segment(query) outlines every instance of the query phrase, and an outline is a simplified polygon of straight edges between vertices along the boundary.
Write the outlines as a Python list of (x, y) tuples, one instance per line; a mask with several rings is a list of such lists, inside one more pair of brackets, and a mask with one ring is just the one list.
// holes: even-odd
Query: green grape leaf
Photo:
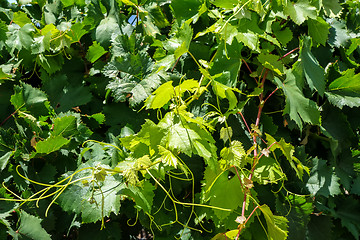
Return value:
[(110, 41), (113, 34), (117, 35), (121, 34), (121, 32), (118, 24), (115, 17), (113, 16), (109, 16), (103, 19), (102, 19), (100, 23), (97, 27), (95, 33), (96, 41), (106, 48), (110, 45)]
[(360, 74), (355, 74), (355, 69), (348, 69), (343, 72), (343, 76), (339, 77), (329, 84), (329, 91), (325, 93), (331, 103), (341, 109), (345, 106), (354, 107), (360, 107)]
[(273, 214), (268, 206), (264, 204), (259, 207), (259, 208), (262, 212), (265, 218), (267, 225), (267, 227), (269, 239), (276, 240), (283, 240), (287, 239), (288, 231), (287, 232), (288, 224), (287, 226), (288, 221), (285, 217), (272, 215)]
[(276, 201), (276, 211), (287, 218), (289, 222), (288, 223), (289, 226), (288, 231), (289, 231), (288, 235), (288, 239), (301, 240), (306, 239), (307, 229), (308, 231), (308, 225), (310, 217), (314, 210), (311, 200), (304, 196), (292, 195), (286, 196), (286, 201), (282, 201), (277, 198)]
[(15, 92), (11, 97), (10, 101), (16, 109), (25, 109), (29, 111), (35, 116), (43, 115), (47, 115), (49, 111), (48, 107), (48, 103), (46, 94), (44, 92), (37, 88), (35, 88), (28, 84), (22, 83), (21, 86), (15, 86), (14, 88)]
[(309, 191), (313, 196), (318, 195), (322, 195), (326, 197), (333, 196), (341, 193), (339, 182), (338, 184), (339, 179), (331, 168), (327, 164), (325, 160), (319, 159), (317, 157), (313, 159), (313, 167), (311, 171), (310, 177), (306, 185)]
[(279, 88), (282, 88), (286, 97), (286, 103), (284, 111), (284, 114), (289, 114), (291, 119), (294, 120), (299, 127), (302, 128), (304, 122), (316, 125), (320, 125), (320, 112), (317, 107), (316, 103), (309, 99), (305, 98), (303, 94), (296, 84), (296, 78), (291, 70), (286, 70), (286, 79), (283, 83), (275, 76), (275, 81)]
[(15, 25), (11, 25), (9, 26), (9, 30), (11, 34), (6, 42), (6, 43), (11, 49), (10, 53), (12, 54), (15, 50), (15, 49), (20, 50), (23, 48), (28, 49), (30, 49), (33, 41), (33, 38), (32, 33), (36, 31), (33, 25), (28, 23), (24, 25), (24, 26), (20, 28), (19, 26)]
[(215, 0), (211, 1), (211, 3), (218, 7), (228, 9), (232, 9), (239, 3), (238, 0)]
[(107, 53), (102, 46), (95, 41), (94, 43), (93, 41), (93, 45), (90, 46), (87, 53), (86, 58), (92, 63), (93, 63), (106, 53)]
[[(83, 223), (95, 222), (101, 220), (102, 218), (110, 216), (111, 213), (118, 214), (120, 209), (120, 202), (121, 196), (119, 193), (125, 186), (125, 184), (120, 182), (119, 179), (111, 175), (106, 175), (105, 180), (94, 184), (95, 188), (92, 187), (92, 183), (88, 181), (78, 181), (68, 186), (61, 194), (58, 199), (60, 205), (64, 211), (75, 213), (81, 215)], [(92, 175), (92, 169), (85, 170), (85, 168), (92, 167), (111, 168), (97, 161), (89, 161), (83, 164), (78, 167), (78, 170), (84, 169), (74, 176), (72, 180), (75, 181), (78, 179), (88, 177), (89, 181)], [(73, 172), (69, 172), (64, 176), (68, 176)], [(98, 185), (102, 190), (98, 189)]]
[(71, 28), (67, 33), (67, 34), (70, 38), (71, 39), (71, 43), (80, 42), (81, 38), (89, 31), (85, 30), (85, 25), (83, 23), (77, 22), (71, 26)]
[(10, 158), (13, 154), (13, 153), (14, 152), (10, 151), (4, 154), (0, 157), (0, 172), (4, 170), (6, 167), (8, 163)]
[(57, 74), (54, 76), (50, 77), (45, 81), (44, 86), (45, 91), (49, 95), (51, 103), (57, 112), (64, 112), (69, 110), (73, 107), (78, 107), (86, 104), (92, 100), (92, 95), (89, 87), (84, 86), (79, 83), (74, 83), (70, 84), (67, 75), (63, 74)]
[(329, 90), (332, 91), (337, 91), (352, 92), (360, 94), (360, 73), (356, 74), (355, 73), (355, 69), (346, 69), (348, 70), (344, 71), (343, 76), (340, 77), (334, 80), (329, 86)]
[(33, 42), (31, 46), (32, 55), (33, 54), (37, 54), (42, 53), (46, 51), (50, 50), (51, 32), (50, 32), (47, 34), (42, 36), (36, 37), (35, 37)]
[(276, 74), (281, 75), (284, 73), (285, 68), (281, 61), (278, 61), (279, 58), (280, 57), (275, 55), (266, 53), (260, 53), (258, 57), (259, 62), (266, 68), (270, 69), (270, 70), (275, 72)]
[(172, 81), (169, 81), (163, 84), (154, 91), (152, 95), (148, 97), (145, 103), (148, 109), (149, 108), (155, 109), (163, 107), (166, 104), (173, 98), (174, 94), (174, 88), (172, 84)]
[(345, 227), (354, 237), (356, 239), (359, 237), (360, 233), (360, 228), (358, 224), (360, 221), (360, 210), (359, 203), (360, 203), (358, 199), (353, 197), (354, 196), (349, 196), (346, 198), (340, 198), (336, 199), (336, 210), (334, 209), (332, 210), (332, 214), (333, 214), (335, 218), (337, 218), (341, 220), (341, 225)]
[(282, 171), (281, 168), (277, 162), (272, 158), (263, 156), (259, 161), (259, 162), (256, 166), (253, 176), (253, 180), (256, 181), (261, 184), (276, 183), (281, 180), (287, 177), (285, 175)]
[(27, 14), (21, 11), (17, 11), (19, 12), (15, 12), (13, 16), (13, 22), (20, 26), (21, 27), (22, 27), (27, 24), (31, 24), (31, 21), (27, 15)]
[(280, 43), (284, 46), (286, 46), (293, 38), (293, 34), (291, 30), (287, 27), (283, 29), (282, 30), (279, 22), (273, 22), (272, 26), (273, 32), (276, 37)]
[(153, 204), (153, 199), (155, 195), (153, 191), (155, 190), (155, 187), (149, 182), (144, 182), (141, 187), (137, 187), (132, 185), (128, 185), (127, 187), (122, 189), (119, 193), (119, 194), (126, 195), (133, 199), (136, 205), (135, 207), (139, 210), (142, 210), (147, 213), (151, 213), (152, 208)]
[(158, 146), (159, 150), (159, 154), (161, 155), (160, 160), (165, 164), (171, 166), (175, 168), (177, 168), (178, 160), (177, 158), (172, 152), (165, 148), (160, 145)]
[(153, 122), (151, 120), (147, 119), (143, 125), (141, 126), (141, 130), (136, 134), (121, 138), (120, 140), (124, 147), (133, 152), (133, 157), (139, 158), (145, 155), (152, 156), (158, 149), (158, 145), (160, 145), (161, 141), (165, 134), (166, 130), (158, 126)]
[(213, 61), (213, 65), (209, 71), (212, 76), (219, 74), (223, 74), (221, 76), (216, 78), (216, 81), (221, 83), (229, 87), (235, 87), (237, 83), (238, 74), (240, 69), (242, 60), (241, 56), (241, 52), (243, 45), (234, 40), (231, 45), (222, 42), (220, 43), (216, 54)]
[(174, 152), (178, 151), (192, 157), (192, 154), (196, 154), (204, 158), (207, 164), (214, 169), (217, 163), (216, 156), (216, 149), (215, 142), (210, 133), (206, 129), (202, 128), (196, 124), (191, 122), (187, 122), (182, 116), (177, 115), (173, 112), (168, 112), (165, 116), (159, 123), (158, 126), (163, 129), (167, 131), (167, 132), (161, 142), (163, 146), (165, 145), (167, 149), (168, 149)]
[(212, 81), (212, 88), (216, 95), (223, 99), (227, 99), (229, 102), (229, 106), (228, 110), (231, 110), (235, 108), (237, 104), (238, 101), (236, 95), (235, 97), (234, 91), (240, 92), (239, 91), (239, 90), (235, 88), (231, 88), (217, 81), (218, 79), (217, 77), (215, 81)]
[(62, 147), (70, 142), (71, 141), (61, 136), (50, 136), (50, 137), (42, 141), (37, 142), (36, 146), (35, 147), (37, 153), (44, 154), (48, 154), (52, 152), (56, 151), (62, 148)]
[(347, 28), (346, 24), (342, 19), (338, 20), (335, 18), (331, 19), (329, 19), (328, 22), (330, 25), (331, 26), (330, 31), (328, 42), (331, 46), (334, 46), (338, 48), (342, 47), (346, 47), (346, 46), (348, 42), (352, 37), (350, 34), (349, 30)]
[[(210, 205), (217, 207), (234, 210), (241, 206), (244, 199), (243, 195), (242, 188), (240, 181), (237, 176), (234, 176), (229, 179), (228, 174), (228, 170), (219, 176), (212, 185), (208, 193), (210, 198)], [(221, 220), (223, 220), (230, 215), (231, 212), (221, 210), (213, 209), (216, 216)]]
[(308, 232), (307, 236), (309, 240), (327, 239), (331, 239), (334, 233), (332, 229), (333, 229), (334, 226), (332, 222), (332, 217), (323, 215), (317, 216), (313, 214), (314, 215), (310, 215), (310, 221), (308, 225), (307, 232)]
[(62, 69), (62, 65), (64, 64), (64, 60), (62, 56), (63, 55), (49, 55), (45, 56), (44, 54), (39, 54), (38, 56), (37, 63), (46, 70), (47, 73), (52, 74)]
[(41, 225), (41, 219), (37, 217), (33, 216), (29, 214), (24, 211), (21, 211), (20, 216), (20, 225), (16, 233), (20, 235), (26, 236), (31, 239), (36, 240), (51, 240), (51, 237), (45, 230)]
[(0, 49), (2, 49), (3, 44), (2, 42), (7, 40), (7, 37), (6, 33), (8, 30), (7, 24), (4, 21), (0, 20)]
[(175, 19), (178, 23), (180, 25), (187, 20), (194, 18), (193, 19), (197, 20), (199, 11), (202, 5), (202, 1), (198, 0), (173, 0), (170, 5), (172, 10), (174, 14)]
[(106, 120), (106, 116), (102, 113), (95, 113), (97, 114), (93, 114), (89, 116), (88, 117), (88, 118), (93, 119), (99, 124), (104, 124), (105, 120)]
[[(192, 29), (188, 23), (184, 23), (176, 32), (173, 38), (169, 39), (163, 43), (164, 48), (170, 53), (168, 54), (174, 54), (174, 60), (176, 60), (181, 56), (187, 52), (190, 46), (190, 43), (192, 39), (193, 34), (193, 30)], [(181, 4), (184, 4), (183, 0)]]
[(308, 33), (311, 37), (313, 41), (316, 45), (320, 44), (324, 46), (326, 45), (326, 42), (328, 38), (329, 33), (330, 33), (329, 29), (330, 27), (329, 25), (323, 18), (319, 17), (316, 19), (309, 19), (307, 20), (308, 28)]
[(342, 9), (340, 2), (339, 4), (339, 0), (327, 0), (322, 2), (324, 10), (326, 14), (327, 15), (331, 18), (339, 17), (343, 8)]
[(288, 1), (284, 9), (284, 13), (290, 16), (290, 17), (297, 25), (301, 25), (303, 22), (309, 18), (316, 19), (317, 16), (316, 7), (312, 6), (308, 0), (300, 0), (295, 3)]
[(224, 142), (225, 144), (228, 141), (230, 141), (233, 134), (233, 131), (231, 127), (222, 127), (220, 130), (220, 140), (221, 138)]
[(311, 52), (311, 46), (312, 46), (310, 37), (305, 37), (302, 42), (300, 49), (300, 54), (301, 62), (307, 82), (312, 90), (316, 89), (322, 97), (324, 95), (325, 87), (325, 71), (320, 65), (315, 57)]
[(60, 118), (56, 118), (54, 121), (54, 126), (52, 134), (54, 136), (59, 136), (68, 137), (77, 133), (77, 129), (76, 118), (75, 116), (64, 116)]
[(120, 78), (116, 77), (117, 74), (115, 74), (115, 80), (111, 81), (107, 86), (107, 89), (111, 90), (112, 95), (115, 99), (115, 101), (120, 101), (122, 102), (128, 100), (131, 106), (135, 106), (139, 104), (144, 100), (151, 94), (152, 90), (157, 88), (164, 80), (163, 76), (161, 72), (152, 72), (153, 66), (153, 62), (149, 57), (146, 52), (141, 52), (136, 55), (128, 54), (121, 57), (117, 57), (115, 62), (105, 67), (105, 74), (109, 73), (110, 71), (114, 71), (120, 74)]
[(294, 155), (295, 150), (294, 146), (289, 143), (286, 143), (284, 139), (282, 137), (280, 141), (276, 142), (276, 141), (273, 137), (268, 134), (265, 134), (269, 146), (272, 145), (272, 146), (269, 151), (273, 151), (276, 149), (280, 149), (286, 158), (289, 162), (291, 166), (295, 171), (298, 178), (302, 179), (304, 172), (304, 171), (308, 173), (309, 173), (309, 169), (301, 163), (299, 159), (297, 159)]
[(2, 69), (0, 67), (0, 84), (4, 82), (3, 80), (10, 80), (12, 76), (9, 74), (4, 73)]
[(225, 160), (227, 166), (236, 166), (240, 168), (244, 166), (247, 163), (246, 158), (246, 153), (241, 142), (235, 140), (231, 142), (229, 147), (225, 147), (221, 150), (220, 155), (223, 160)]

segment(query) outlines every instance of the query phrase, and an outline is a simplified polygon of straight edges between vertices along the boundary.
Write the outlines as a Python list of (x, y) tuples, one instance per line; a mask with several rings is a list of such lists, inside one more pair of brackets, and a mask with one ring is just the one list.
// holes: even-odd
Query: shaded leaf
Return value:
[(20, 218), (20, 225), (17, 231), (18, 234), (19, 232), (19, 235), (24, 235), (30, 238), (30, 239), (39, 240), (51, 240), (51, 237), (45, 230), (41, 225), (41, 219), (37, 217), (33, 216), (29, 214), (24, 211), (21, 211)]
[(339, 179), (330, 167), (328, 167), (326, 161), (321, 159), (315, 158), (313, 160), (313, 165), (314, 165), (311, 171), (310, 177), (306, 185), (308, 189), (313, 196), (318, 195), (322, 195), (326, 197), (333, 196), (338, 194), (341, 193), (340, 189), (340, 185), (338, 182)]
[(324, 95), (325, 87), (325, 71), (320, 65), (315, 57), (311, 52), (311, 40), (309, 37), (305, 37), (303, 40), (300, 50), (300, 53), (301, 63), (303, 67), (305, 76), (308, 84), (312, 90), (316, 89), (322, 97)]
[(119, 193), (120, 194), (126, 195), (132, 198), (136, 205), (135, 207), (139, 210), (142, 210), (147, 213), (151, 213), (152, 208), (153, 204), (154, 193), (155, 187), (149, 182), (144, 182), (142, 186), (143, 187), (137, 187), (129, 184), (127, 188), (123, 188)]

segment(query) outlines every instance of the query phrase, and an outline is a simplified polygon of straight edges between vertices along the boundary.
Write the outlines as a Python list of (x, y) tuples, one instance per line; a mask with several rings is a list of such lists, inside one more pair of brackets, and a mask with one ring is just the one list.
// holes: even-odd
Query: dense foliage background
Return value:
[(338, 239), (360, 239), (360, 163), (359, 159), (360, 93), (360, 2), (356, 0), (78, 0), (18, 0), (16, 4), (0, 0), (0, 182), (0, 239), (136, 239), (142, 227), (157, 239), (223, 239)]

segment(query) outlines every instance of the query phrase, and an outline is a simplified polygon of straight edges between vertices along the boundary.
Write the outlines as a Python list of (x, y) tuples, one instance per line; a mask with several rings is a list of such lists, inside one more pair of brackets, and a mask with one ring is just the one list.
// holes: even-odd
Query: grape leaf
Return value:
[[(174, 54), (174, 60), (176, 60), (181, 56), (187, 52), (190, 46), (190, 43), (192, 39), (193, 34), (193, 30), (192, 29), (188, 23), (184, 23), (176, 32), (174, 36), (163, 43), (164, 48), (168, 51), (169, 54)], [(181, 1), (182, 3), (183, 5), (183, 1)]]
[(322, 195), (326, 197), (333, 196), (338, 194), (341, 193), (340, 189), (340, 185), (338, 182), (339, 179), (333, 171), (327, 164), (325, 160), (319, 159), (317, 157), (313, 159), (313, 165), (314, 165), (311, 171), (310, 177), (307, 182), (306, 185), (309, 191), (313, 196), (318, 195)]
[(288, 226), (287, 224), (288, 220), (285, 217), (272, 215), (273, 214), (268, 206), (264, 204), (259, 207), (263, 214), (265, 218), (267, 224), (268, 234), (269, 238), (273, 240), (284, 240), (286, 239), (288, 234), (287, 230)]
[(26, 13), (19, 11), (17, 12), (15, 12), (13, 16), (13, 22), (20, 26), (21, 27), (22, 27), (27, 24), (31, 24), (31, 20), (28, 17)]
[(256, 181), (261, 184), (276, 183), (286, 177), (282, 171), (281, 172), (281, 168), (277, 162), (272, 158), (263, 156), (259, 161), (259, 162), (256, 166), (253, 176), (253, 180)]
[(339, 16), (340, 15), (343, 8), (341, 6), (339, 2), (339, 0), (327, 0), (322, 2), (324, 10), (326, 14), (327, 15), (331, 18), (334, 18)]
[(209, 132), (205, 129), (200, 127), (196, 124), (191, 122), (187, 122), (182, 116), (177, 115), (173, 112), (168, 112), (165, 116), (159, 123), (158, 126), (166, 131), (165, 137), (161, 140), (161, 144), (170, 150), (174, 152), (178, 151), (184, 153), (191, 157), (194, 153), (204, 158), (206, 163), (212, 168), (214, 169), (217, 163), (216, 156), (216, 149), (215, 142), (213, 138)]
[(238, 1), (236, 0), (214, 0), (212, 1), (211, 2), (211, 3), (218, 7), (228, 9), (233, 9), (238, 3)]
[(67, 32), (67, 34), (70, 38), (71, 39), (71, 43), (78, 42), (80, 42), (81, 38), (88, 32), (85, 28), (86, 25), (83, 23), (78, 22), (74, 24), (71, 27), (70, 31)]
[(291, 41), (293, 37), (293, 34), (291, 30), (287, 27), (283, 29), (282, 30), (279, 22), (273, 22), (272, 27), (274, 34), (280, 43), (285, 46), (287, 45), (287, 43)]
[(276, 209), (279, 213), (287, 218), (289, 222), (288, 223), (289, 226), (288, 231), (289, 231), (288, 235), (288, 239), (299, 240), (306, 239), (306, 234), (308, 229), (308, 225), (310, 217), (314, 210), (312, 202), (304, 196), (290, 195), (286, 197), (286, 202), (281, 201), (278, 197), (276, 200)]
[(360, 106), (360, 74), (355, 74), (355, 69), (348, 69), (342, 73), (344, 75), (336, 79), (329, 85), (329, 90), (326, 95), (331, 103), (341, 109), (345, 106), (356, 107)]
[(13, 154), (13, 153), (14, 152), (10, 151), (4, 154), (0, 157), (0, 172), (4, 170), (8, 163), (10, 158)]
[(236, 166), (240, 168), (244, 166), (247, 163), (246, 158), (246, 153), (242, 144), (242, 143), (236, 140), (235, 140), (231, 142), (229, 147), (225, 147), (221, 150), (220, 155), (223, 160), (225, 160), (227, 166)]
[[(226, 171), (217, 178), (214, 183), (207, 183), (212, 185), (210, 191), (209, 189), (208, 197), (210, 197), (210, 204), (217, 207), (234, 210), (241, 206), (244, 199), (241, 184), (237, 176), (234, 176), (230, 178), (228, 176), (228, 171)], [(214, 213), (220, 220), (224, 220), (228, 216), (229, 216), (231, 212), (220, 210), (213, 209)]]
[(119, 194), (127, 195), (127, 196), (131, 197), (136, 204), (136, 206), (135, 206), (138, 210), (142, 210), (147, 213), (151, 213), (151, 211), (153, 203), (154, 193), (155, 187), (149, 182), (144, 182), (142, 186), (143, 187), (137, 187), (132, 185), (128, 185), (128, 187), (121, 190), (120, 190)]
[(309, 18), (316, 19), (317, 15), (316, 11), (316, 7), (312, 6), (308, 0), (300, 0), (295, 3), (291, 2), (287, 2), (287, 3), (284, 9), (284, 13), (290, 16), (290, 17), (297, 25), (301, 25), (303, 22)]
[(330, 27), (329, 25), (323, 18), (319, 17), (316, 19), (309, 19), (307, 20), (308, 26), (308, 33), (311, 37), (313, 41), (316, 45), (320, 44), (324, 46), (326, 45), (326, 42), (328, 38), (329, 33), (330, 33), (329, 29)]
[(64, 116), (60, 118), (59, 117), (54, 120), (54, 126), (52, 134), (54, 136), (58, 136), (68, 137), (77, 133), (76, 119), (75, 116)]
[(279, 58), (280, 57), (275, 55), (266, 53), (260, 53), (258, 57), (259, 62), (266, 68), (267, 68), (275, 72), (276, 74), (281, 75), (284, 73), (284, 65), (279, 61), (278, 60)]
[(348, 41), (352, 38), (350, 34), (344, 21), (335, 19), (336, 18), (331, 18), (333, 19), (328, 19), (327, 21), (331, 27), (329, 31), (330, 31), (328, 42), (331, 45), (339, 48), (340, 47), (345, 47)]
[(116, 20), (117, 19), (113, 16), (109, 16), (101, 20), (100, 24), (97, 26), (95, 34), (96, 38), (96, 41), (106, 48), (110, 45), (110, 42), (112, 35), (120, 35), (121, 33), (119, 25)]
[(37, 152), (37, 153), (44, 154), (48, 154), (52, 152), (56, 151), (62, 148), (62, 147), (70, 142), (71, 141), (61, 136), (50, 136), (50, 137), (42, 141), (37, 142), (35, 148)]
[(334, 226), (332, 222), (332, 220), (330, 216), (321, 215), (319, 216), (314, 215), (310, 215), (310, 221), (308, 225), (307, 238), (307, 239), (312, 240), (316, 240), (324, 238), (325, 239), (331, 239), (334, 233), (332, 229)]
[(102, 46), (95, 41), (94, 43), (93, 41), (93, 45), (90, 46), (87, 53), (86, 58), (92, 63), (93, 63), (106, 53), (107, 53)]
[(16, 50), (14, 49), (21, 50), (22, 48), (29, 49), (30, 50), (33, 39), (32, 33), (36, 30), (32, 24), (29, 23), (20, 28), (18, 25), (10, 25), (9, 28), (10, 35), (6, 41), (6, 44), (11, 48), (10, 53), (11, 55)]
[(41, 219), (37, 217), (33, 216), (29, 214), (24, 211), (21, 211), (20, 218), (20, 225), (16, 233), (20, 235), (20, 236), (23, 235), (35, 240), (51, 240), (51, 237), (45, 230), (41, 225)]
[[(119, 213), (121, 195), (119, 193), (125, 186), (125, 184), (120, 182), (115, 176), (106, 175), (105, 180), (98, 183), (94, 189), (89, 182), (79, 181), (73, 184), (69, 185), (59, 197), (58, 199), (63, 210), (68, 212), (72, 212), (77, 214), (81, 214), (82, 221), (86, 223), (95, 222), (103, 218), (108, 216), (112, 213), (117, 214)], [(97, 161), (89, 161), (83, 164), (78, 167), (79, 170), (89, 167), (108, 168), (110, 167)], [(73, 181), (82, 177), (90, 177), (87, 179), (91, 180), (91, 170), (83, 170), (76, 175), (73, 179)], [(65, 176), (68, 176), (72, 172), (68, 172)], [(96, 187), (101, 186), (101, 191)]]
[(320, 65), (314, 55), (310, 51), (312, 46), (310, 37), (305, 37), (302, 42), (300, 49), (300, 54), (301, 62), (307, 82), (312, 90), (316, 89), (322, 97), (324, 95), (325, 87), (325, 71)]
[(234, 40), (231, 45), (222, 42), (219, 46), (216, 54), (213, 61), (213, 65), (209, 71), (212, 76), (219, 74), (223, 74), (219, 77), (215, 80), (229, 87), (233, 87), (236, 85), (237, 81), (238, 74), (240, 69), (242, 60), (241, 59), (241, 52), (243, 45)]
[(29, 111), (35, 116), (43, 115), (47, 115), (49, 111), (48, 107), (48, 103), (46, 94), (44, 92), (37, 88), (35, 88), (28, 84), (23, 83), (19, 86), (15, 86), (14, 89), (15, 93), (12, 95), (10, 100), (16, 110), (21, 108)]
[(336, 211), (335, 208), (332, 212), (332, 213), (335, 217), (340, 219), (341, 221), (342, 226), (346, 227), (348, 230), (354, 237), (356, 239), (359, 237), (360, 233), (360, 229), (359, 225), (360, 219), (360, 214), (359, 200), (353, 197), (354, 196), (350, 196), (346, 198), (340, 198), (336, 199)]
[[(111, 81), (107, 86), (107, 89), (111, 90), (111, 92), (116, 101), (124, 101), (128, 100), (131, 106), (136, 106), (144, 100), (150, 95), (152, 90), (156, 88), (161, 84), (163, 80), (161, 72), (157, 72), (152, 73), (153, 67), (153, 63), (146, 53), (141, 52), (135, 55), (131, 54), (127, 54), (121, 57), (117, 57), (113, 63), (108, 65), (104, 70), (106, 74), (110, 74), (108, 73), (112, 71), (115, 72), (110, 75), (115, 77), (115, 80)], [(121, 77), (116, 77), (118, 73)]]
[[(286, 143), (284, 139), (282, 137), (280, 141), (276, 142), (276, 141), (273, 137), (268, 134), (266, 134), (266, 138), (268, 142), (268, 145), (272, 146), (269, 151), (274, 151), (274, 150), (279, 148), (282, 152), (289, 162), (291, 167), (295, 170), (296, 174), (299, 179), (302, 179), (304, 172), (304, 171), (308, 173), (309, 173), (309, 169), (301, 163), (299, 159), (297, 159), (294, 155), (295, 150), (294, 146), (289, 143)], [(284, 174), (279, 174), (282, 175)]]
[(180, 25), (187, 20), (192, 18), (197, 15), (202, 3), (200, 0), (173, 0), (170, 5), (175, 17), (175, 18), (179, 25)]
[(286, 103), (284, 111), (284, 114), (289, 114), (291, 119), (294, 120), (299, 127), (302, 128), (304, 122), (316, 125), (320, 124), (320, 112), (317, 107), (316, 103), (309, 99), (305, 98), (303, 94), (296, 84), (296, 78), (294, 74), (293, 74), (291, 70), (286, 70), (286, 79), (283, 83), (275, 76), (275, 81), (279, 88), (282, 88), (286, 97)]

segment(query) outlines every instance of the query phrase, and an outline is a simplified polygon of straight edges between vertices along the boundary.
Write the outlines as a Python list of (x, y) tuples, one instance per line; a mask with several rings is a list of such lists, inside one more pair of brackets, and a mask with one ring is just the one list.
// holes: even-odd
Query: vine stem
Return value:
[[(248, 221), (255, 212), (259, 207), (260, 206), (256, 206), (252, 211), (248, 217), (248, 219), (247, 217), (245, 221), (243, 225), (244, 227)], [(235, 238), (235, 240), (239, 240), (238, 239), (243, 228), (240, 228)]]
[[(256, 145), (257, 145), (257, 137), (254, 133), (253, 138), (253, 144), (255, 147), (253, 152), (254, 154), (254, 159), (252, 168), (248, 178), (250, 182), (251, 181), (255, 168), (255, 167), (258, 162), (258, 153)], [(258, 127), (259, 125), (263, 107), (265, 101), (263, 101), (264, 96), (263, 91), (260, 95), (260, 103), (258, 109), (257, 117), (256, 119), (255, 126)], [(248, 195), (248, 191), (244, 191), (244, 197), (242, 205), (242, 212), (241, 216), (246, 219), (245, 222), (246, 223), (248, 219), (252, 216), (253, 212), (258, 208), (254, 208), (252, 213), (246, 218), (245, 215), (246, 204)], [(262, 76), (261, 83), (260, 87), (263, 89), (266, 78), (269, 71), (270, 70), (266, 69), (264, 75)], [(251, 131), (247, 124), (245, 119), (241, 112), (240, 113), (241, 117), (242, 115), (243, 120), (249, 131), (251, 134)], [(237, 240), (243, 228), (244, 227), (240, 227), (239, 231), (235, 239)], [(245, 190), (249, 190), (248, 188)]]
[(14, 116), (25, 104), (26, 103), (23, 104), (18, 108), (11, 114), (1, 122), (0, 127), (4, 124), (5, 124), (5, 123), (9, 118), (10, 120), (10, 117)]
[(299, 47), (296, 48), (290, 51), (278, 59), (278, 61), (282, 60), (284, 58), (295, 51), (299, 50)]

